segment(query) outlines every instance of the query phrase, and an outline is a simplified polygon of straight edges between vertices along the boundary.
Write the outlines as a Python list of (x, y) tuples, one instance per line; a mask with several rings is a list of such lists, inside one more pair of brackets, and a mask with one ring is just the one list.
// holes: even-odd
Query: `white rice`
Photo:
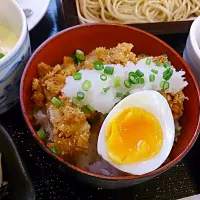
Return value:
[[(137, 64), (131, 63), (133, 62), (128, 62), (125, 67), (119, 64), (114, 65), (112, 64), (105, 65), (114, 67), (114, 71), (113, 75), (107, 75), (107, 80), (103, 82), (100, 78), (100, 75), (103, 74), (103, 70), (99, 71), (94, 69), (92, 70), (82, 70), (78, 71), (82, 74), (82, 80), (74, 80), (73, 76), (66, 77), (66, 84), (62, 90), (64, 96), (68, 97), (72, 100), (73, 97), (76, 97), (79, 91), (83, 92), (85, 96), (83, 100), (80, 101), (81, 106), (86, 105), (90, 105), (96, 110), (104, 114), (109, 112), (115, 104), (119, 102), (122, 98), (116, 97), (116, 92), (121, 92), (124, 94), (127, 92), (133, 93), (139, 90), (154, 90), (158, 91), (161, 90), (160, 84), (163, 80), (163, 72), (167, 69), (162, 66), (158, 66), (153, 62), (149, 65), (145, 64), (146, 59), (141, 59)], [(188, 83), (185, 80), (184, 76), (185, 72), (183, 71), (177, 71), (172, 67), (173, 71), (173, 75), (169, 81), (170, 86), (166, 91), (166, 93), (170, 93), (174, 94), (186, 87)], [(138, 69), (144, 73), (144, 77), (145, 84), (139, 84), (133, 85), (130, 89), (125, 87), (124, 81), (128, 79), (128, 75), (131, 71), (135, 72)], [(85, 80), (91, 80), (92, 86), (88, 92), (82, 90), (82, 85)], [(156, 69), (159, 73), (154, 75), (156, 77), (154, 82), (149, 82), (149, 75), (152, 74), (151, 69)], [(117, 87), (114, 87), (113, 80), (116, 77), (120, 78), (121, 85)], [(107, 94), (102, 94), (104, 88), (108, 88), (107, 87), (111, 88), (105, 93)]]

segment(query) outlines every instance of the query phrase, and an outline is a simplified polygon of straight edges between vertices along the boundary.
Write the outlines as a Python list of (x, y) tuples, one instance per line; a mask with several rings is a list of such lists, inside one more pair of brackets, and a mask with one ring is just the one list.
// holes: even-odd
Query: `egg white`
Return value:
[[(97, 147), (98, 153), (101, 157), (107, 161), (112, 165), (121, 171), (136, 175), (141, 175), (152, 171), (158, 168), (166, 159), (170, 153), (174, 142), (175, 132), (174, 122), (172, 113), (168, 103), (166, 99), (158, 92), (150, 90), (145, 91), (140, 91), (130, 95), (117, 104), (111, 111), (106, 118), (102, 126), (99, 134)], [(106, 141), (105, 139), (106, 129), (111, 119), (126, 108), (137, 107), (142, 108), (151, 113), (159, 120), (163, 133), (163, 144), (159, 153), (152, 158), (148, 160), (140, 162), (137, 162), (133, 164), (125, 164), (119, 165), (114, 163), (109, 159), (106, 147)]]

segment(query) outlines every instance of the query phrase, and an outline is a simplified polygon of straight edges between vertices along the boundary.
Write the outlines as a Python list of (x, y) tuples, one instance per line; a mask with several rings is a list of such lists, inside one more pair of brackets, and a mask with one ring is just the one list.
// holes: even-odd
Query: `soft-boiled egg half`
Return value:
[(97, 144), (98, 153), (102, 158), (121, 171), (136, 175), (141, 175), (152, 171), (161, 166), (168, 156), (172, 148), (174, 142), (175, 132), (174, 122), (171, 110), (167, 101), (159, 92), (149, 90), (147, 91), (140, 91), (128, 96), (115, 106), (107, 116), (101, 128), (98, 139), (98, 146)]

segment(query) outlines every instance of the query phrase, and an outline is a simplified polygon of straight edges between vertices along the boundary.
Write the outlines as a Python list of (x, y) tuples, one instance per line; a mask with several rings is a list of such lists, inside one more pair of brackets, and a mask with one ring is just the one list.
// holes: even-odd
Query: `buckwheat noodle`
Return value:
[(93, 23), (98, 22), (115, 23), (128, 24), (135, 23), (164, 22), (175, 21), (188, 20), (200, 15), (200, 0), (76, 0), (76, 4), (77, 8), (78, 16), (81, 23)]

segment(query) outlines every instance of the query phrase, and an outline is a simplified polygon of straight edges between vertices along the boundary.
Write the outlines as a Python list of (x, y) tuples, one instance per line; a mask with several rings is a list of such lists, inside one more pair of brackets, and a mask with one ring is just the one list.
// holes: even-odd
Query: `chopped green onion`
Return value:
[(129, 80), (125, 80), (124, 83), (125, 87), (130, 88), (132, 87), (132, 85), (130, 81)]
[(155, 62), (156, 66), (161, 66), (161, 62), (157, 61)]
[(145, 62), (146, 65), (150, 65), (151, 63), (151, 58), (147, 58)]
[(109, 66), (106, 66), (104, 70), (104, 73), (110, 75), (112, 75), (114, 72), (114, 68)]
[(82, 61), (84, 60), (84, 52), (80, 50), (76, 50), (76, 58), (77, 58)]
[(79, 72), (76, 72), (76, 74), (75, 72), (73, 76), (74, 80), (81, 80), (82, 76), (83, 75)]
[(154, 69), (152, 69), (151, 72), (155, 74), (158, 74), (158, 71)]
[(136, 70), (135, 74), (139, 77), (143, 77), (144, 75), (143, 71), (142, 73), (139, 69), (137, 70)]
[(162, 81), (160, 84), (161, 89), (165, 90), (169, 88), (169, 83), (166, 81)]
[(95, 110), (92, 106), (88, 105), (86, 105), (88, 109), (92, 112), (95, 112)]
[(171, 79), (169, 78), (171, 78), (173, 74), (173, 70), (169, 68), (168, 70), (167, 68), (167, 70), (163, 72), (163, 78), (167, 81)]
[(162, 54), (162, 56), (166, 57), (167, 58), (168, 58), (167, 54)]
[(122, 97), (123, 95), (123, 93), (119, 92), (117, 92), (116, 95), (116, 97)]
[(150, 82), (154, 82), (155, 80), (155, 75), (154, 74), (150, 74), (149, 76), (149, 80)]
[(74, 55), (72, 56), (73, 62), (77, 65), (79, 65), (82, 61), (79, 59)]
[(162, 65), (166, 68), (171, 66), (171, 62), (169, 61), (167, 62)]
[(130, 92), (127, 92), (124, 94), (124, 98), (130, 95)]
[(88, 113), (88, 110), (86, 106), (83, 106), (82, 109), (83, 114), (84, 113)]
[(139, 80), (138, 84), (144, 84), (144, 78), (139, 78)]
[(96, 61), (93, 63), (94, 69), (99, 70), (103, 70), (104, 68), (104, 64), (100, 61)]
[[(133, 84), (137, 84), (139, 81), (139, 79), (136, 74), (131, 73), (131, 75), (129, 75), (129, 81)], [(129, 72), (129, 74), (130, 74), (130, 73)]]
[(103, 88), (103, 92), (102, 93), (103, 95), (107, 93), (107, 91), (111, 88), (109, 87), (105, 87), (107, 88)]
[(84, 98), (84, 93), (82, 92), (78, 92), (77, 95), (77, 99), (79, 100), (83, 100)]
[(92, 85), (91, 81), (87, 80), (85, 80), (82, 85), (82, 89), (85, 91), (88, 91), (92, 86)]
[(59, 155), (58, 151), (56, 147), (52, 147), (51, 150), (53, 152), (58, 155)]
[(129, 76), (135, 76), (135, 72), (129, 72)]
[(80, 107), (81, 105), (79, 100), (75, 97), (72, 98), (72, 103), (77, 106)]
[(114, 87), (116, 87), (120, 86), (120, 78), (118, 77), (116, 77), (113, 79)]
[(44, 142), (47, 138), (47, 135), (43, 129), (44, 128), (40, 128), (37, 132), (37, 134)]
[(107, 80), (107, 76), (105, 74), (101, 74), (100, 77), (100, 78), (102, 81), (106, 81)]
[(0, 53), (0, 59), (4, 57), (5, 55), (2, 53)]
[(53, 97), (51, 101), (55, 107), (56, 106), (58, 108), (59, 108), (64, 105), (62, 103), (60, 100), (55, 97)]

